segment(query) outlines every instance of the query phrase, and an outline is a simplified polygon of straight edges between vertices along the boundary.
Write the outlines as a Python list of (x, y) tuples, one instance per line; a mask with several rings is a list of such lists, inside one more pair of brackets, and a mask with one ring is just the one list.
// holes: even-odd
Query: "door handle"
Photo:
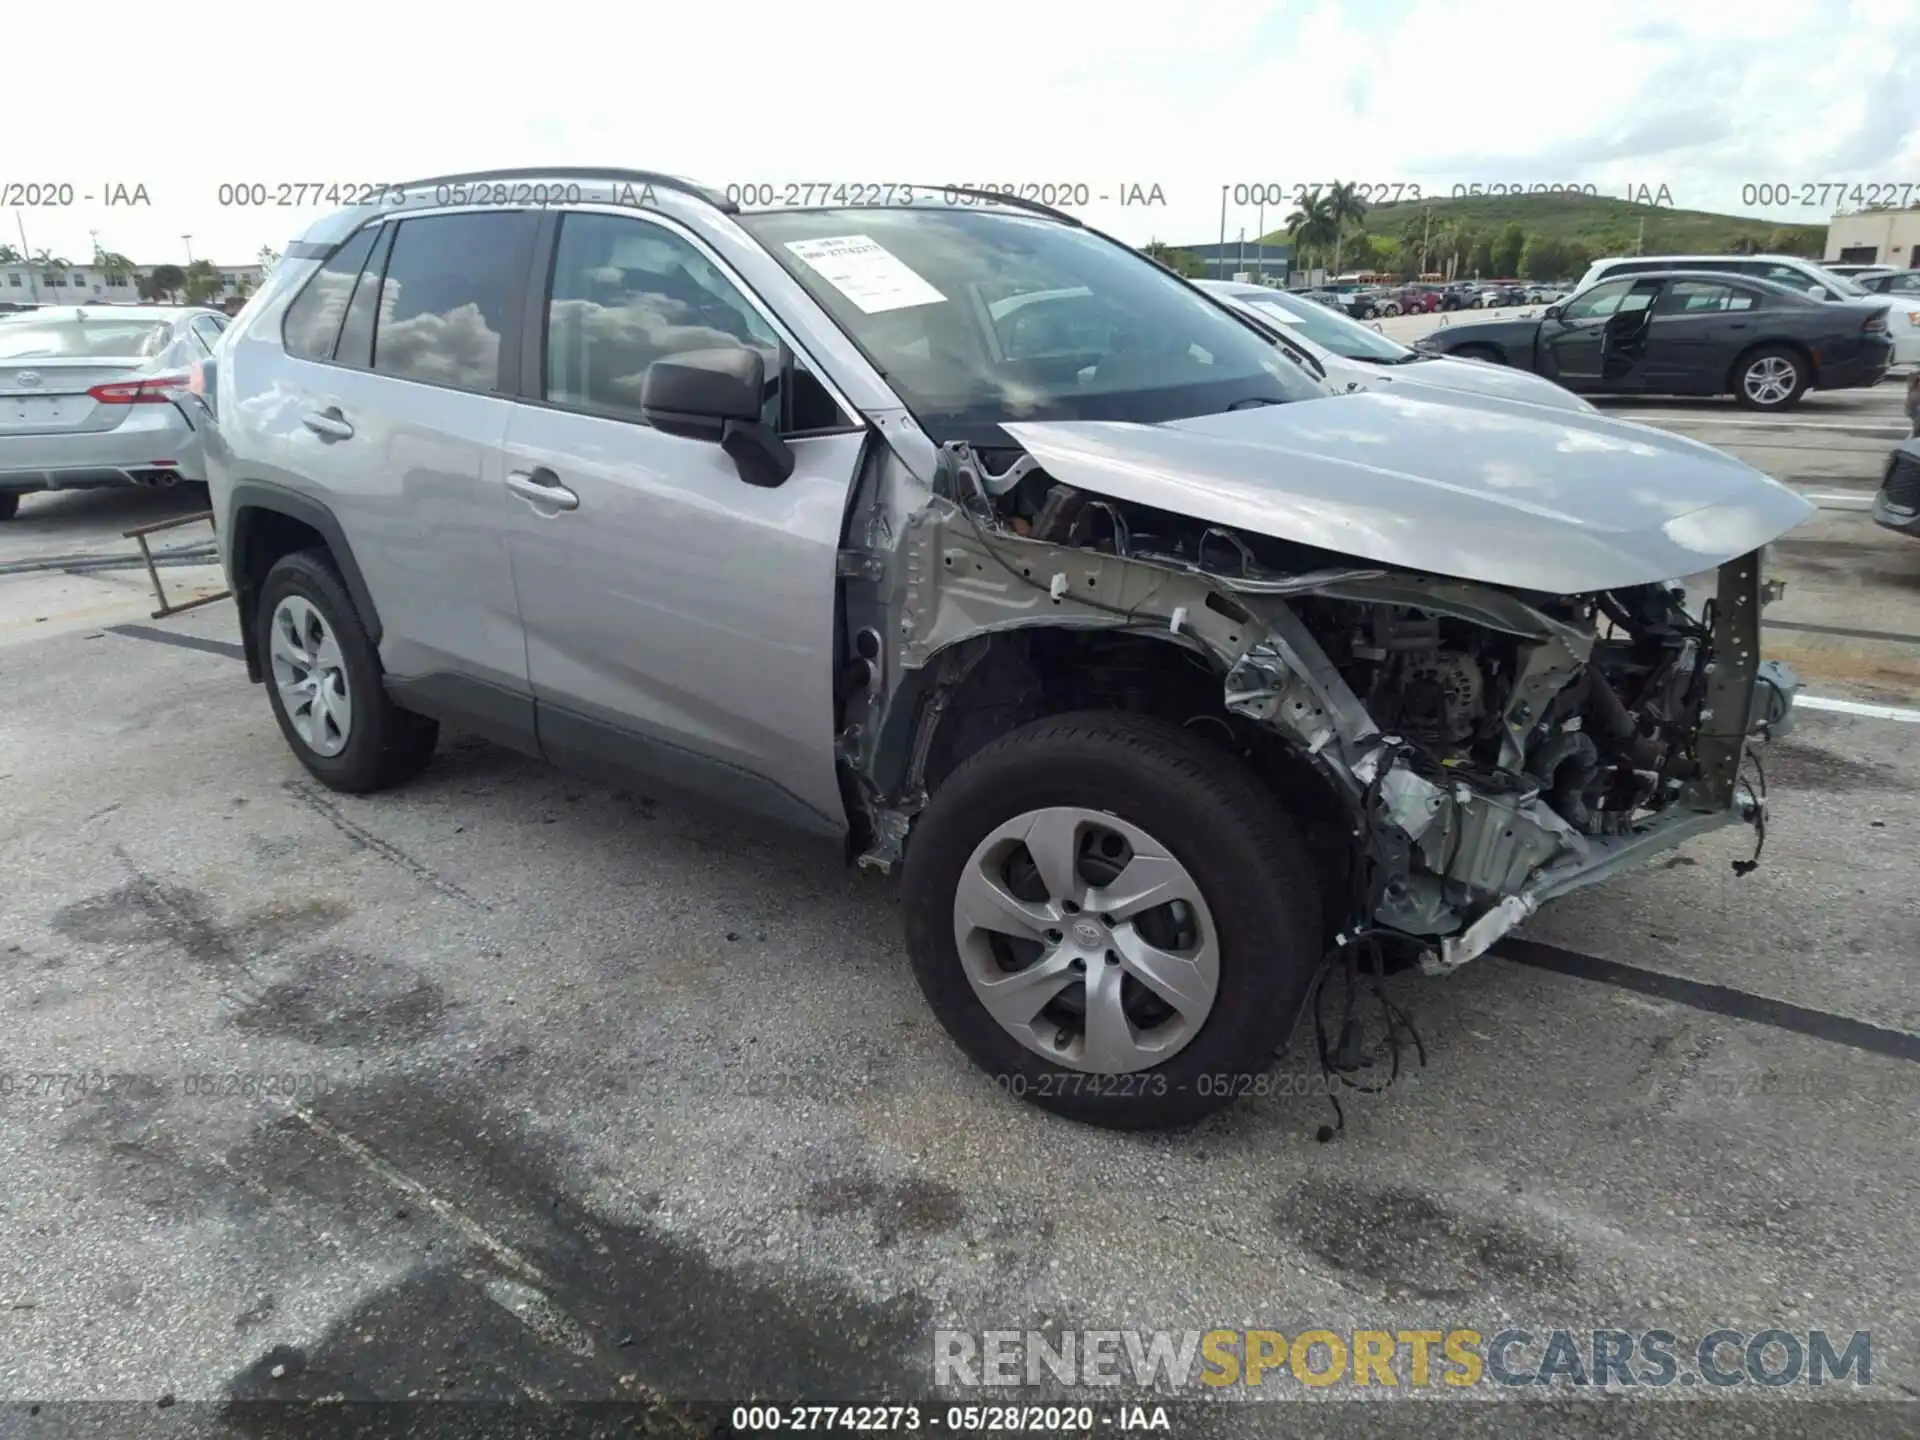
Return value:
[(553, 471), (544, 467), (537, 467), (531, 470), (511, 472), (507, 475), (505, 483), (509, 490), (534, 503), (560, 510), (571, 511), (578, 508), (579, 498), (577, 494), (564, 486)]
[(326, 440), (340, 440), (351, 438), (355, 433), (351, 424), (347, 422), (338, 407), (330, 407), (324, 411), (304, 413), (302, 423), (312, 432)]

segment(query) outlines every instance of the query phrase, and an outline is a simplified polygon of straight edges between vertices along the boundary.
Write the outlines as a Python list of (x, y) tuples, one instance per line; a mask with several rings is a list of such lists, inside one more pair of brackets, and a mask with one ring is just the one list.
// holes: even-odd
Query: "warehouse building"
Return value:
[(1230, 241), (1225, 243), (1210, 243), (1173, 246), (1203, 264), (1208, 279), (1229, 280), (1244, 274), (1249, 280), (1285, 285), (1289, 274), (1290, 246), (1272, 243), (1262, 244), (1256, 241)]
[(1897, 210), (1875, 210), (1835, 216), (1828, 226), (1825, 259), (1830, 262), (1877, 264), (1901, 268), (1920, 268), (1920, 207)]

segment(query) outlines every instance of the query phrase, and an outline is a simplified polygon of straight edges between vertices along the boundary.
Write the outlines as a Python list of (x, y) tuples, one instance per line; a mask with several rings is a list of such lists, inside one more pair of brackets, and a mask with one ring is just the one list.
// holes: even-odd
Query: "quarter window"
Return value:
[(401, 222), (382, 281), (372, 359), (373, 370), (397, 377), (483, 393), (499, 388), (501, 342), (509, 309), (537, 220), (530, 213), (502, 212), (437, 216)]
[(289, 307), (283, 323), (283, 343), (288, 353), (299, 358), (324, 361), (330, 358), (355, 281), (373, 246), (378, 229), (376, 225), (360, 231), (327, 260)]

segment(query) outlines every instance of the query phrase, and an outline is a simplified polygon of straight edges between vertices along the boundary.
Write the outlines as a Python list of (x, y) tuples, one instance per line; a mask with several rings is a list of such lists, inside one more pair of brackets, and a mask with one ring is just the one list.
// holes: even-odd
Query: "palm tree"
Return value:
[(1356, 183), (1334, 181), (1327, 197), (1329, 213), (1334, 226), (1334, 267), (1337, 272), (1340, 264), (1340, 254), (1346, 230), (1350, 224), (1357, 226), (1365, 221), (1367, 203), (1358, 196)]
[(113, 287), (135, 276), (135, 265), (129, 258), (119, 253), (96, 247), (92, 263), (95, 268), (104, 272), (109, 287)]
[(1286, 232), (1303, 258), (1338, 242), (1338, 226), (1333, 217), (1331, 202), (1318, 186), (1304, 196), (1286, 221)]
[(23, 258), (20, 253), (11, 246), (0, 242), (0, 264), (19, 263)]

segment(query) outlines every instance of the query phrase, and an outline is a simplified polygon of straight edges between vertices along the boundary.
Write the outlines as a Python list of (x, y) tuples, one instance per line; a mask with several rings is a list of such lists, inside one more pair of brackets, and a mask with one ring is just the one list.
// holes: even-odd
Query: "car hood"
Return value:
[(1513, 317), (1475, 321), (1456, 321), (1431, 331), (1425, 338), (1451, 348), (1457, 341), (1471, 339), (1513, 341), (1518, 340), (1530, 343), (1540, 324), (1538, 317)]
[(1710, 569), (1776, 539), (1815, 511), (1797, 492), (1710, 446), (1607, 416), (1549, 412), (1537, 405), (1462, 393), (1441, 402), (1390, 391), (1371, 391), (1151, 425), (1104, 421), (1012, 422), (1002, 426), (1054, 480), (1102, 495), (1390, 566), (1554, 594), (1572, 594), (1675, 579)]
[(1452, 392), (1499, 397), (1586, 414), (1598, 413), (1588, 401), (1555, 383), (1531, 373), (1483, 361), (1441, 356), (1424, 357), (1396, 365), (1371, 365), (1364, 362), (1349, 362), (1399, 393), (1445, 401)]

